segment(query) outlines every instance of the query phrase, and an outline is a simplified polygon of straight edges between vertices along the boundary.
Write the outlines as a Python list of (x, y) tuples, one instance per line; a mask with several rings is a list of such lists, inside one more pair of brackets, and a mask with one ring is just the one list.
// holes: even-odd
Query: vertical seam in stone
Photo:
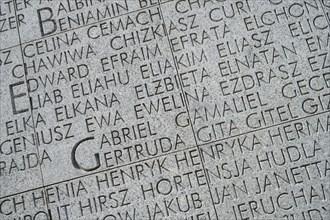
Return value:
[(164, 29), (168, 44), (170, 48), (171, 53), (175, 68), (176, 74), (178, 77), (178, 79), (183, 97), (184, 102), (185, 102), (187, 114), (190, 122), (191, 128), (194, 138), (194, 139), (199, 156), (200, 157), (203, 170), (206, 180), (208, 188), (208, 190), (210, 194), (211, 201), (215, 212), (216, 218), (218, 220), (220, 220), (219, 219), (211, 191), (209, 180), (206, 174), (205, 167), (201, 155), (201, 153), (197, 140), (194, 130), (192, 122), (189, 111), (188, 103), (184, 94), (184, 91), (182, 83), (180, 79), (179, 72), (177, 67), (177, 63), (175, 62), (175, 58), (174, 53), (171, 46), (168, 34), (166, 27), (165, 22), (162, 11), (161, 6), (162, 3), (158, 0), (158, 4), (163, 22)]
[[(27, 80), (27, 71), (26, 64), (24, 58), (22, 44), (22, 42), (20, 34), (18, 19), (17, 12), (17, 7), (14, 6), (15, 17), (17, 25), (17, 30), (18, 34), (19, 44), (18, 46), (20, 47), (21, 56), (23, 64), (24, 73), (24, 77), (26, 85), (27, 92), (28, 98), (29, 99), (28, 102), (30, 106), (31, 117), (33, 126), (33, 130), (36, 148), (38, 157), (38, 161), (40, 161), (39, 145), (40, 145), (39, 141), (37, 138), (37, 133), (35, 127), (34, 119), (33, 110), (31, 107), (31, 100), (30, 93), (28, 87)], [(37, 189), (42, 188), (45, 198), (46, 208), (47, 209), (49, 210), (48, 203), (47, 198), (46, 200), (45, 187), (43, 173), (42, 168), (40, 163), (39, 166), (40, 170), (42, 185), (42, 187), (37, 187), (39, 188)], [(17, 0), (14, 0), (16, 6), (16, 4)]]
[(327, 15), (323, 6), (322, 0), (319, 0), (322, 10), (327, 21), (329, 29), (330, 29), (330, 20), (328, 19), (330, 19)]

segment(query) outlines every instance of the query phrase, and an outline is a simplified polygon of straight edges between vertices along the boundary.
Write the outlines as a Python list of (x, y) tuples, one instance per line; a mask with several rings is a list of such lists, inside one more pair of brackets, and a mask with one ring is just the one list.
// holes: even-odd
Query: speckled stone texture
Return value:
[(330, 53), (330, 0), (0, 0), (0, 220), (142, 220), (146, 219), (219, 220), (281, 219), (286, 220), (330, 220)]

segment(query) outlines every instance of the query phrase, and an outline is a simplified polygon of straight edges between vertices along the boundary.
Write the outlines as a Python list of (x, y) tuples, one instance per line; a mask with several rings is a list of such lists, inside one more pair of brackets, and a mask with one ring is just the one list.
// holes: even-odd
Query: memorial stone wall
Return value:
[(330, 0), (0, 0), (0, 220), (140, 220), (148, 219), (217, 220), (281, 219), (286, 220), (330, 220)]

